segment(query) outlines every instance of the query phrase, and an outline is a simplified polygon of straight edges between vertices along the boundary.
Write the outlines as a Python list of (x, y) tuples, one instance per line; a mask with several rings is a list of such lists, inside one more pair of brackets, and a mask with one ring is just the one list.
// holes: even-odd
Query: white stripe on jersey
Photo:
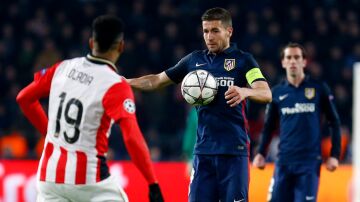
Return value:
[(66, 173), (65, 171), (65, 183), (68, 184), (75, 184), (75, 179), (76, 165), (75, 167), (77, 160), (76, 153), (71, 152), (67, 152)]
[(55, 182), (56, 176), (56, 170), (60, 156), (61, 153), (60, 150), (59, 146), (58, 146), (54, 144), (54, 149), (51, 156), (50, 157), (48, 161), (46, 172), (46, 181)]
[(87, 185), (89, 183), (95, 183), (96, 181), (97, 167), (98, 159), (96, 157), (92, 156), (91, 155), (91, 159), (90, 156), (88, 156), (87, 167), (86, 181)]

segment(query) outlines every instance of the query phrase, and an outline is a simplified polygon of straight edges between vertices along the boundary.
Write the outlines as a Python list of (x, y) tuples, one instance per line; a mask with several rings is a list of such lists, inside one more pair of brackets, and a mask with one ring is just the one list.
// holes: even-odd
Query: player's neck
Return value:
[(115, 54), (111, 52), (101, 53), (98, 52), (94, 50), (93, 49), (92, 54), (93, 56), (107, 60), (113, 63), (114, 65), (118, 59), (119, 55), (118, 57), (118, 54)]
[(295, 76), (287, 75), (287, 79), (289, 83), (296, 87), (300, 87), (299, 86), (303, 81), (305, 78), (305, 74), (303, 73), (297, 76)]

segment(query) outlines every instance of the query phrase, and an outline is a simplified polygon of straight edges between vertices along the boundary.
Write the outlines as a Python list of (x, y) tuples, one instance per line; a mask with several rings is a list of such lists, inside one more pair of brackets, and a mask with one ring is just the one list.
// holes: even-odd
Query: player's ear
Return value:
[(94, 41), (92, 37), (90, 38), (89, 39), (89, 46), (91, 50), (94, 48)]
[(284, 69), (286, 69), (285, 64), (284, 57), (281, 61), (282, 67)]
[(233, 32), (233, 27), (229, 26), (228, 28), (227, 26), (227, 30), (229, 35), (227, 36), (231, 37)]
[(118, 48), (118, 52), (121, 53), (123, 52), (125, 47), (125, 43), (124, 40), (121, 40), (119, 43)]
[(307, 59), (305, 59), (303, 60), (304, 68), (306, 68), (307, 64)]

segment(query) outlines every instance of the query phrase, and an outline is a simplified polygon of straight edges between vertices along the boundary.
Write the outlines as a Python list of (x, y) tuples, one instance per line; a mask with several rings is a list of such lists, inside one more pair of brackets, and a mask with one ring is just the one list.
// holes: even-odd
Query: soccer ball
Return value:
[(214, 76), (207, 71), (205, 70), (196, 70), (187, 74), (184, 78), (182, 82), (181, 89), (182, 95), (187, 102), (192, 105), (197, 106), (204, 105), (208, 104), (214, 99), (217, 92), (217, 82)]

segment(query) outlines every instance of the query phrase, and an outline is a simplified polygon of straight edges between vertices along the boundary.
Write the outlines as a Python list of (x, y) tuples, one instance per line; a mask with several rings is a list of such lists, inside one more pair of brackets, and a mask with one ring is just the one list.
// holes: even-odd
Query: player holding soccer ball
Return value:
[[(23, 112), (31, 122), (46, 138), (44, 148), (38, 169), (37, 183), (38, 193), (37, 202), (58, 202), (75, 201), (80, 202), (101, 201), (128, 202), (127, 195), (110, 174), (106, 161), (106, 156), (108, 149), (108, 138), (110, 134), (110, 129), (113, 123), (118, 124), (121, 128), (125, 144), (133, 162), (146, 179), (149, 185), (149, 194), (150, 202), (164, 202), (154, 171), (147, 146), (140, 131), (135, 114), (135, 105), (132, 90), (123, 77), (117, 74), (116, 62), (124, 50), (124, 27), (122, 22), (118, 17), (104, 15), (95, 19), (93, 23), (92, 36), (89, 41), (91, 53), (85, 57), (81, 57), (63, 61), (56, 64), (35, 74), (34, 81), (22, 90), (16, 98)], [(40, 104), (39, 99), (49, 97), (49, 107), (48, 118)]]
[[(262, 74), (258, 65), (251, 55), (238, 49), (235, 44), (229, 44), (233, 32), (231, 14), (223, 8), (213, 8), (206, 11), (202, 16), (203, 35), (207, 49), (193, 52), (183, 58), (173, 67), (161, 73), (127, 80), (133, 88), (144, 90), (152, 90), (166, 86), (172, 83), (180, 83), (189, 72), (199, 69), (208, 70), (218, 81), (218, 92), (214, 100), (207, 105), (197, 107), (198, 119), (197, 139), (194, 151), (194, 158), (192, 180), (190, 185), (189, 202), (207, 202), (248, 201), (249, 167), (249, 141), (246, 114), (246, 98), (259, 102), (271, 102), (271, 92)], [(246, 88), (248, 83), (252, 88)]]

